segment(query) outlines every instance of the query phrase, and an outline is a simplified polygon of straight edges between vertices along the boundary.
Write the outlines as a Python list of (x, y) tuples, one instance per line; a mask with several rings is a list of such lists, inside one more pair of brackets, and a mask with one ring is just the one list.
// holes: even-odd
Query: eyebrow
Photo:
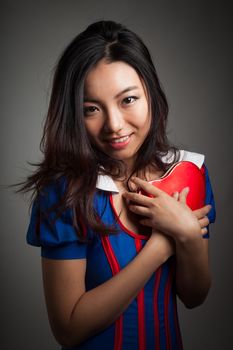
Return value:
[[(133, 90), (139, 89), (139, 87), (137, 86), (130, 86), (126, 88), (117, 94), (114, 98), (116, 99), (118, 98), (125, 93)], [(90, 100), (88, 97), (84, 97), (84, 102), (91, 102), (98, 103), (99, 101), (95, 99), (90, 98)]]
[(135, 90), (140, 88), (136, 86), (131, 86), (129, 87), (128, 87), (116, 95), (115, 98), (117, 98), (123, 94), (130, 91)]

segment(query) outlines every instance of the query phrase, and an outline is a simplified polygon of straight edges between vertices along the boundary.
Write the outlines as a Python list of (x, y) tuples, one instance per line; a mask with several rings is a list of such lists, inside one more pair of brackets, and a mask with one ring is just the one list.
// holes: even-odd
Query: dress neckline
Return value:
[(140, 239), (147, 240), (151, 237), (150, 236), (141, 234), (138, 234), (127, 228), (122, 222), (114, 206), (112, 193), (111, 192), (109, 196), (110, 202), (110, 204), (115, 217), (116, 218), (119, 225), (123, 230), (125, 232), (131, 236), (136, 239)]

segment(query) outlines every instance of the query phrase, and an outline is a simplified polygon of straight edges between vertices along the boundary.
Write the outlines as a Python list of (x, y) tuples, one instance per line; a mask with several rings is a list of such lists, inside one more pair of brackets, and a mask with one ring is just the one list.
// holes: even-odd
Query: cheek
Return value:
[(101, 128), (101, 126), (97, 121), (93, 120), (91, 121), (85, 122), (85, 124), (86, 130), (88, 135), (93, 138), (97, 137), (100, 132)]
[(134, 119), (137, 120), (138, 127), (145, 131), (145, 130), (150, 129), (151, 121), (151, 117), (149, 113), (148, 108), (144, 106), (145, 107), (141, 107), (143, 108), (138, 109), (136, 118)]

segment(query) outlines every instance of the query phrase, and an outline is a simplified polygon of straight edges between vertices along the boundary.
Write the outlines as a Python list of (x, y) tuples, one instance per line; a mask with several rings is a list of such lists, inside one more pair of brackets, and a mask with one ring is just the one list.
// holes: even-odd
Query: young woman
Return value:
[[(148, 50), (137, 35), (123, 26), (111, 21), (101, 21), (91, 25), (74, 39), (61, 56), (56, 68), (48, 113), (41, 145), (44, 156), (35, 173), (29, 177), (21, 190), (34, 190), (34, 198), (27, 240), (29, 244), (41, 247), (44, 290), (49, 319), (54, 336), (64, 349), (115, 349), (183, 349), (176, 309), (176, 294), (188, 308), (200, 305), (206, 297), (210, 286), (210, 275), (208, 261), (208, 226), (215, 216), (213, 196), (203, 155), (179, 150), (169, 145), (166, 135), (166, 125), (168, 110), (166, 98), (162, 90)], [(193, 211), (186, 205), (187, 188), (170, 196), (147, 182), (161, 177), (174, 162), (188, 160), (194, 163), (205, 172), (206, 186), (206, 205), (200, 209)], [(150, 198), (137, 192), (138, 187), (152, 195)]]

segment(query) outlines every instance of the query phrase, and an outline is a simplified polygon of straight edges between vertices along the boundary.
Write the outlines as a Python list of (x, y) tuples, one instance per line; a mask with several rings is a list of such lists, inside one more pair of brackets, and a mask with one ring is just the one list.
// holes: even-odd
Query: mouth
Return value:
[(107, 142), (112, 148), (117, 149), (123, 148), (127, 146), (130, 141), (131, 136), (132, 134), (130, 135), (126, 135), (121, 137), (115, 138), (114, 138), (107, 140)]
[(124, 142), (129, 139), (130, 136), (128, 134), (127, 136), (123, 136), (119, 138), (115, 138), (110, 140), (110, 143), (117, 143)]

